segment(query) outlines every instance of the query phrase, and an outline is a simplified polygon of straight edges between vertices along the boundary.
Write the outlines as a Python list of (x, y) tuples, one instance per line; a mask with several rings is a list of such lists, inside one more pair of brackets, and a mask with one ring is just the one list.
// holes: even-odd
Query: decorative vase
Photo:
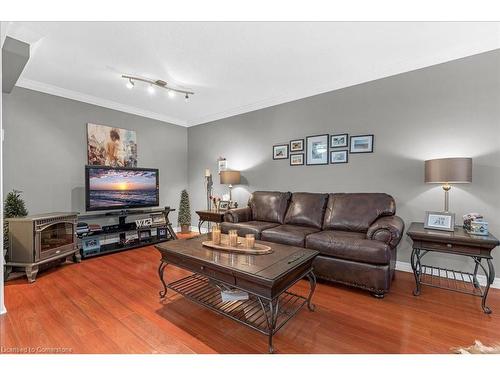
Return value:
[(186, 234), (190, 233), (190, 225), (188, 224), (181, 224), (181, 232), (182, 234)]

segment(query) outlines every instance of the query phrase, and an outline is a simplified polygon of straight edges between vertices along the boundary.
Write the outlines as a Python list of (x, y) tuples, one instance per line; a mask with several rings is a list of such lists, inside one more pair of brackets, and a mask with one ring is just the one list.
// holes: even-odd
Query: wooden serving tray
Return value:
[(214, 244), (212, 240), (202, 242), (202, 245), (208, 247), (219, 250), (237, 253), (252, 255), (257, 255), (268, 254), (272, 252), (272, 248), (269, 246), (261, 244), (256, 242), (253, 249), (249, 249), (245, 248), (243, 244), (245, 239), (241, 237), (238, 237), (238, 246), (234, 247), (228, 245), (229, 239), (227, 235), (221, 235), (221, 244), (218, 245)]

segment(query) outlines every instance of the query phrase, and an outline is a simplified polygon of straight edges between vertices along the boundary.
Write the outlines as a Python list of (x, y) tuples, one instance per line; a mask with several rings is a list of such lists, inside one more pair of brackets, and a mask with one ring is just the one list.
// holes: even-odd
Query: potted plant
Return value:
[(22, 192), (17, 190), (13, 190), (8, 193), (4, 202), (4, 225), (3, 229), (4, 233), (4, 248), (7, 249), (8, 247), (8, 218), (23, 217), (28, 215), (28, 212), (25, 206), (25, 203), (21, 195)]
[(181, 229), (181, 233), (185, 234), (190, 232), (191, 220), (191, 215), (189, 197), (188, 193), (185, 189), (181, 191), (181, 196), (178, 215), (178, 224)]
[[(3, 254), (4, 258), (8, 259), (8, 255), (7, 253), (9, 246), (9, 235), (8, 218), (21, 217), (27, 216), (28, 212), (25, 206), (25, 203), (21, 195), (22, 192), (17, 190), (13, 190), (8, 193), (4, 202), (4, 214), (3, 231), (4, 239)], [(7, 280), (11, 270), (11, 267), (4, 266), (4, 280)]]

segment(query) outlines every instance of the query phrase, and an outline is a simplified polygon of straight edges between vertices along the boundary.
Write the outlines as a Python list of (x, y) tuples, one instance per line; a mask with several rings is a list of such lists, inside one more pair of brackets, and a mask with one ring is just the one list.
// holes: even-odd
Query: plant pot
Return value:
[(184, 234), (190, 233), (190, 225), (188, 224), (181, 224), (181, 233)]

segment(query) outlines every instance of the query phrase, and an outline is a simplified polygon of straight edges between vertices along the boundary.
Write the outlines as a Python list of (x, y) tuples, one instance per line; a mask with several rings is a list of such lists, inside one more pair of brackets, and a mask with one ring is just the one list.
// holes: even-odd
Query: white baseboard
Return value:
[[(396, 270), (406, 272), (413, 273), (410, 263), (397, 261), (396, 264)], [(496, 277), (493, 284), (492, 283), (491, 288), (493, 288), (500, 289), (500, 277)], [(483, 275), (478, 275), (477, 278), (480, 284), (484, 286), (485, 284), (486, 286), (486, 277)], [(443, 277), (447, 277), (444, 275), (440, 276)]]

